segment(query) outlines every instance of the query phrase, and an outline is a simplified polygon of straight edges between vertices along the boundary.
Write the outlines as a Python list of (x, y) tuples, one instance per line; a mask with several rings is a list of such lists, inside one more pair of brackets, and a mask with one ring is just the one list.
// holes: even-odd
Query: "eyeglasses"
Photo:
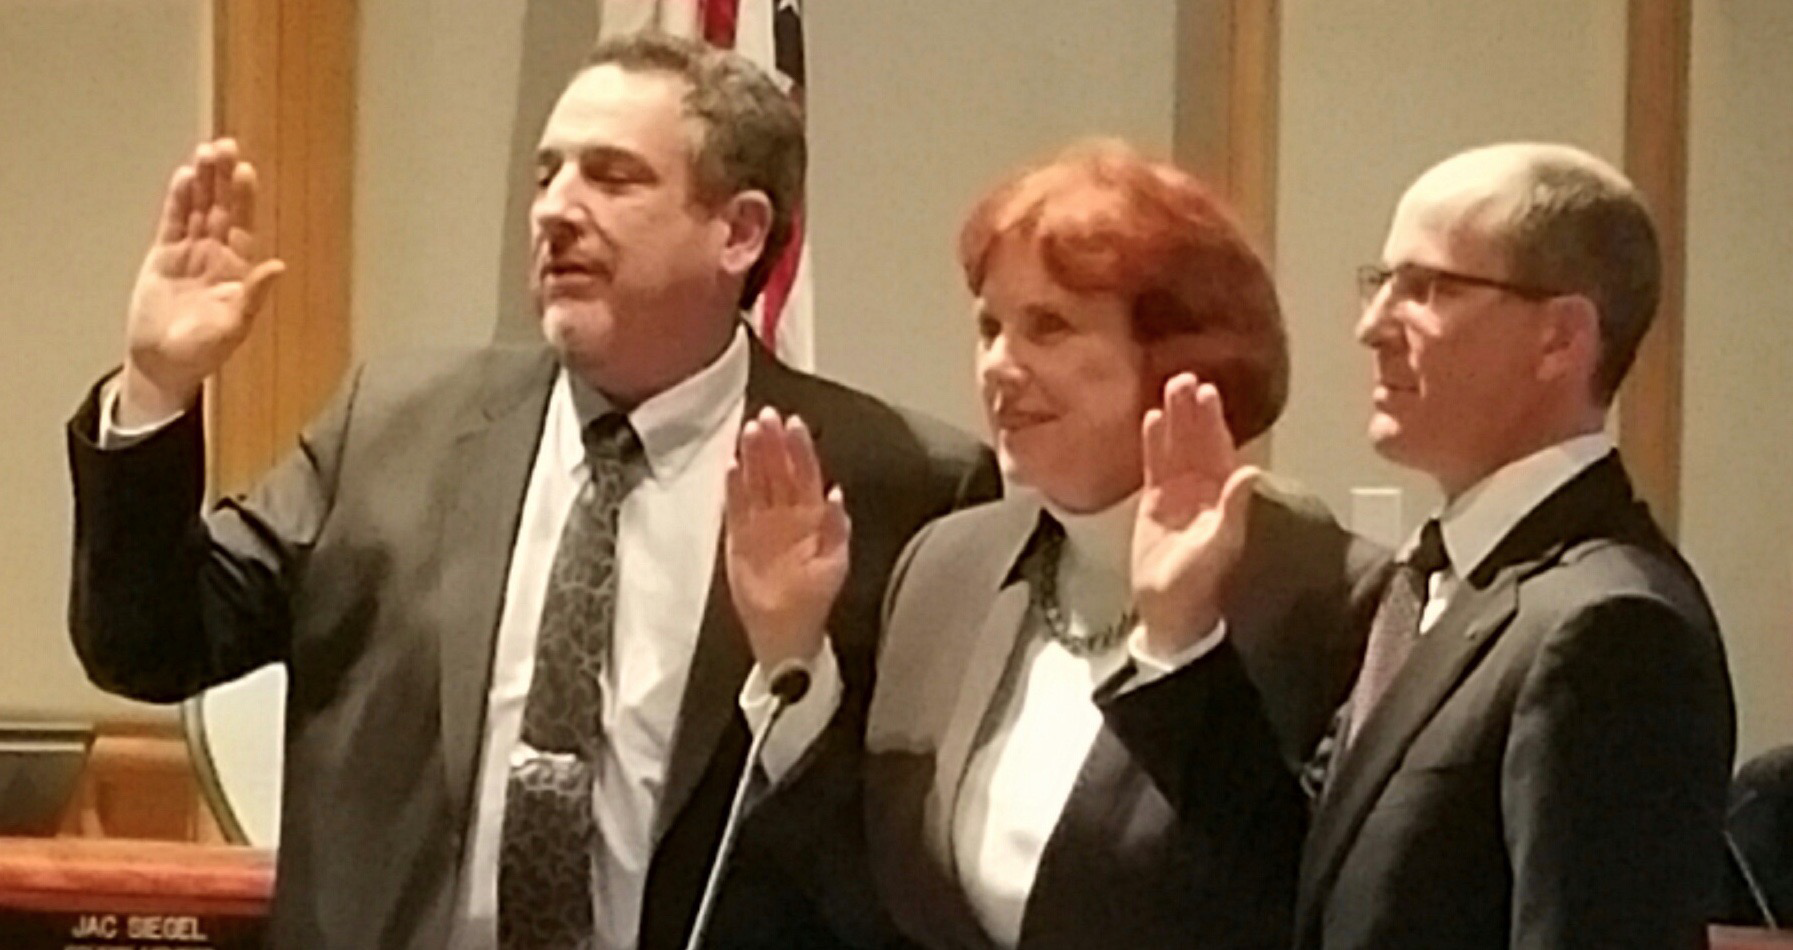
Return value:
[(1358, 268), (1356, 274), (1358, 291), (1362, 303), (1367, 306), (1387, 285), (1393, 284), (1391, 297), (1396, 300), (1409, 300), (1431, 304), (1439, 284), (1456, 284), (1461, 286), (1490, 288), (1534, 302), (1560, 296), (1562, 292), (1415, 264), (1407, 263), (1392, 268), (1379, 265), (1365, 265)]

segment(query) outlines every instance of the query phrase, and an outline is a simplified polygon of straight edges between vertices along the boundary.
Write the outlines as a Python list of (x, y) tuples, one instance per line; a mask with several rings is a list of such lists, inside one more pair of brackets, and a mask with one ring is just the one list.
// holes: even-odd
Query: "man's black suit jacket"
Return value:
[[(442, 948), (453, 922), (481, 746), (495, 634), (521, 508), (557, 365), (548, 349), (493, 349), (370, 365), (359, 370), (290, 456), (244, 498), (227, 499), (203, 515), (203, 423), (194, 412), (140, 444), (109, 452), (96, 447), (98, 400), (91, 397), (71, 422), (68, 438), (76, 500), (71, 628), (78, 652), (96, 684), (143, 700), (172, 702), (271, 662), (289, 666), (284, 802), (273, 927), (276, 946), (296, 948)], [(930, 518), (999, 490), (988, 452), (961, 434), (778, 364), (755, 344), (747, 389), (748, 413), (768, 404), (810, 423), (826, 476), (843, 487), (854, 529), (849, 580), (830, 620), (847, 692), (835, 730), (860, 729), (870, 689), (880, 600), (891, 566), (908, 538)], [(730, 600), (720, 555), (666, 773), (641, 923), (642, 948), (681, 946), (747, 743), (736, 697), (752, 660)], [(764, 808), (750, 815), (713, 929), (718, 947), (830, 946), (824, 914), (876, 913), (874, 908), (828, 901), (802, 850), (826, 839), (827, 829), (800, 826), (801, 807)], [(778, 796), (799, 800), (815, 791), (798, 783)]]
[(1734, 740), (1734, 710), (1717, 626), (1698, 582), (1637, 501), (1615, 453), (1579, 475), (1526, 516), (1469, 575), (1436, 624), (1425, 634), (1347, 752), (1334, 760), (1305, 851), (1297, 923), (1297, 947), (1331, 950), (1426, 948), (1684, 948), (1704, 946), (1705, 913), (1721, 866), (1721, 822)]

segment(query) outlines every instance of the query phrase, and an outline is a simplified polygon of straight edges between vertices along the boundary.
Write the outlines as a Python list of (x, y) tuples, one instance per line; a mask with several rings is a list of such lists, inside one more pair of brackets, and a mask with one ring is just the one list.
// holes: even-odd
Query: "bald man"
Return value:
[(1426, 171), (1399, 201), (1380, 261), (1360, 273), (1365, 308), (1356, 335), (1374, 354), (1375, 380), (1369, 435), (1380, 455), (1433, 478), (1446, 503), (1405, 548), (1373, 625), (1362, 673), (1328, 740), (1331, 754), (1303, 864), (1297, 928), (1300, 949), (1703, 947), (1706, 903), (1721, 866), (1721, 818), (1734, 742), (1734, 710), (1719, 632), (1700, 584), (1637, 499), (1603, 423), (1658, 303), (1660, 264), (1655, 229), (1635, 190), (1621, 174), (1593, 156), (1560, 145), (1506, 144), (1461, 153)]

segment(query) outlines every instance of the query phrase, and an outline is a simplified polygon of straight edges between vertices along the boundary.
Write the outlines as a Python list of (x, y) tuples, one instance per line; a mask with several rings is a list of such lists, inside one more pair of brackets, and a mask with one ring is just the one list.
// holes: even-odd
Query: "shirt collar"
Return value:
[[(676, 476), (691, 463), (708, 439), (730, 420), (732, 412), (745, 397), (749, 368), (749, 346), (744, 328), (737, 326), (729, 345), (719, 357), (693, 375), (641, 403), (626, 415), (641, 441), (651, 476), (657, 480)], [(559, 418), (554, 428), (563, 470), (575, 475), (583, 471), (586, 463), (581, 432), (591, 421), (615, 409), (602, 393), (562, 369), (551, 397), (551, 412)]]
[[(1003, 580), (1004, 587), (1023, 579), (1023, 567), (1038, 543), (1048, 518), (1063, 530), (1065, 541), (1062, 569), (1077, 572), (1101, 573), (1126, 577), (1130, 571), (1132, 534), (1141, 496), (1138, 490), (1107, 508), (1096, 512), (1076, 514), (1065, 511), (1040, 498), (1041, 515)], [(1033, 491), (1027, 488), (1014, 489), (1011, 485), (1008, 496)]]
[[(1565, 484), (1613, 451), (1614, 443), (1604, 431), (1571, 438), (1503, 466), (1451, 502), (1438, 514), (1445, 548), (1450, 560), (1450, 571), (1457, 577), (1468, 577), (1520, 520)], [(1405, 558), (1417, 543), (1417, 534), (1401, 549)]]
[(1064, 568), (1071, 571), (1110, 574), (1126, 577), (1130, 567), (1132, 534), (1140, 501), (1140, 492), (1136, 491), (1105, 509), (1088, 513), (1069, 513), (1047, 502), (1044, 507), (1064, 529), (1066, 539)]

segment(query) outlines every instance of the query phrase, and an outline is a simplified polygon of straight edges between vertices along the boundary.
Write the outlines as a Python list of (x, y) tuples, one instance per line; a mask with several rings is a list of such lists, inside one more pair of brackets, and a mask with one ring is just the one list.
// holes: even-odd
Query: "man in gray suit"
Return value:
[[(771, 735), (772, 746), (803, 749), (827, 728), (854, 742), (868, 700), (879, 599), (898, 550), (927, 519), (996, 489), (989, 455), (963, 436), (776, 363), (739, 321), (789, 234), (801, 193), (805, 153), (800, 120), (784, 95), (743, 59), (661, 36), (604, 43), (560, 98), (542, 136), (532, 222), (534, 283), (549, 347), (436, 354), (360, 367), (292, 453), (251, 492), (202, 514), (204, 425), (196, 406), (202, 382), (231, 356), (281, 265), (252, 254), (254, 175), (229, 140), (202, 145), (172, 181), (160, 227), (131, 298), (124, 370), (97, 386), (68, 429), (77, 510), (71, 632), (90, 675), (102, 686), (149, 701), (175, 701), (270, 662), (290, 671), (283, 821), (273, 928), (278, 947), (670, 947), (683, 945), (746, 745), (742, 687), (752, 663), (718, 558), (724, 485), (742, 423), (767, 408), (806, 419), (827, 469), (844, 489), (857, 533), (846, 589), (831, 620), (843, 684), (819, 717), (794, 709)], [(748, 817), (711, 931), (713, 947), (829, 947), (876, 908), (834, 899), (804, 852), (828, 836), (800, 782), (766, 800)]]
[(1721, 822), (1734, 740), (1732, 698), (1719, 633), (1699, 583), (1636, 498), (1604, 428), (1605, 415), (1658, 305), (1659, 251), (1652, 222), (1630, 182), (1593, 156), (1562, 146), (1510, 144), (1465, 152), (1428, 170), (1400, 200), (1379, 264), (1363, 269), (1359, 340), (1374, 351), (1376, 375), (1369, 435), (1382, 456), (1434, 478), (1447, 501), (1404, 552), (1371, 629), (1362, 674), (1330, 737), (1333, 754), (1304, 857), (1296, 927), (1298, 947), (1332, 950), (1431, 948), (1703, 947), (1705, 911), (1721, 865)]

